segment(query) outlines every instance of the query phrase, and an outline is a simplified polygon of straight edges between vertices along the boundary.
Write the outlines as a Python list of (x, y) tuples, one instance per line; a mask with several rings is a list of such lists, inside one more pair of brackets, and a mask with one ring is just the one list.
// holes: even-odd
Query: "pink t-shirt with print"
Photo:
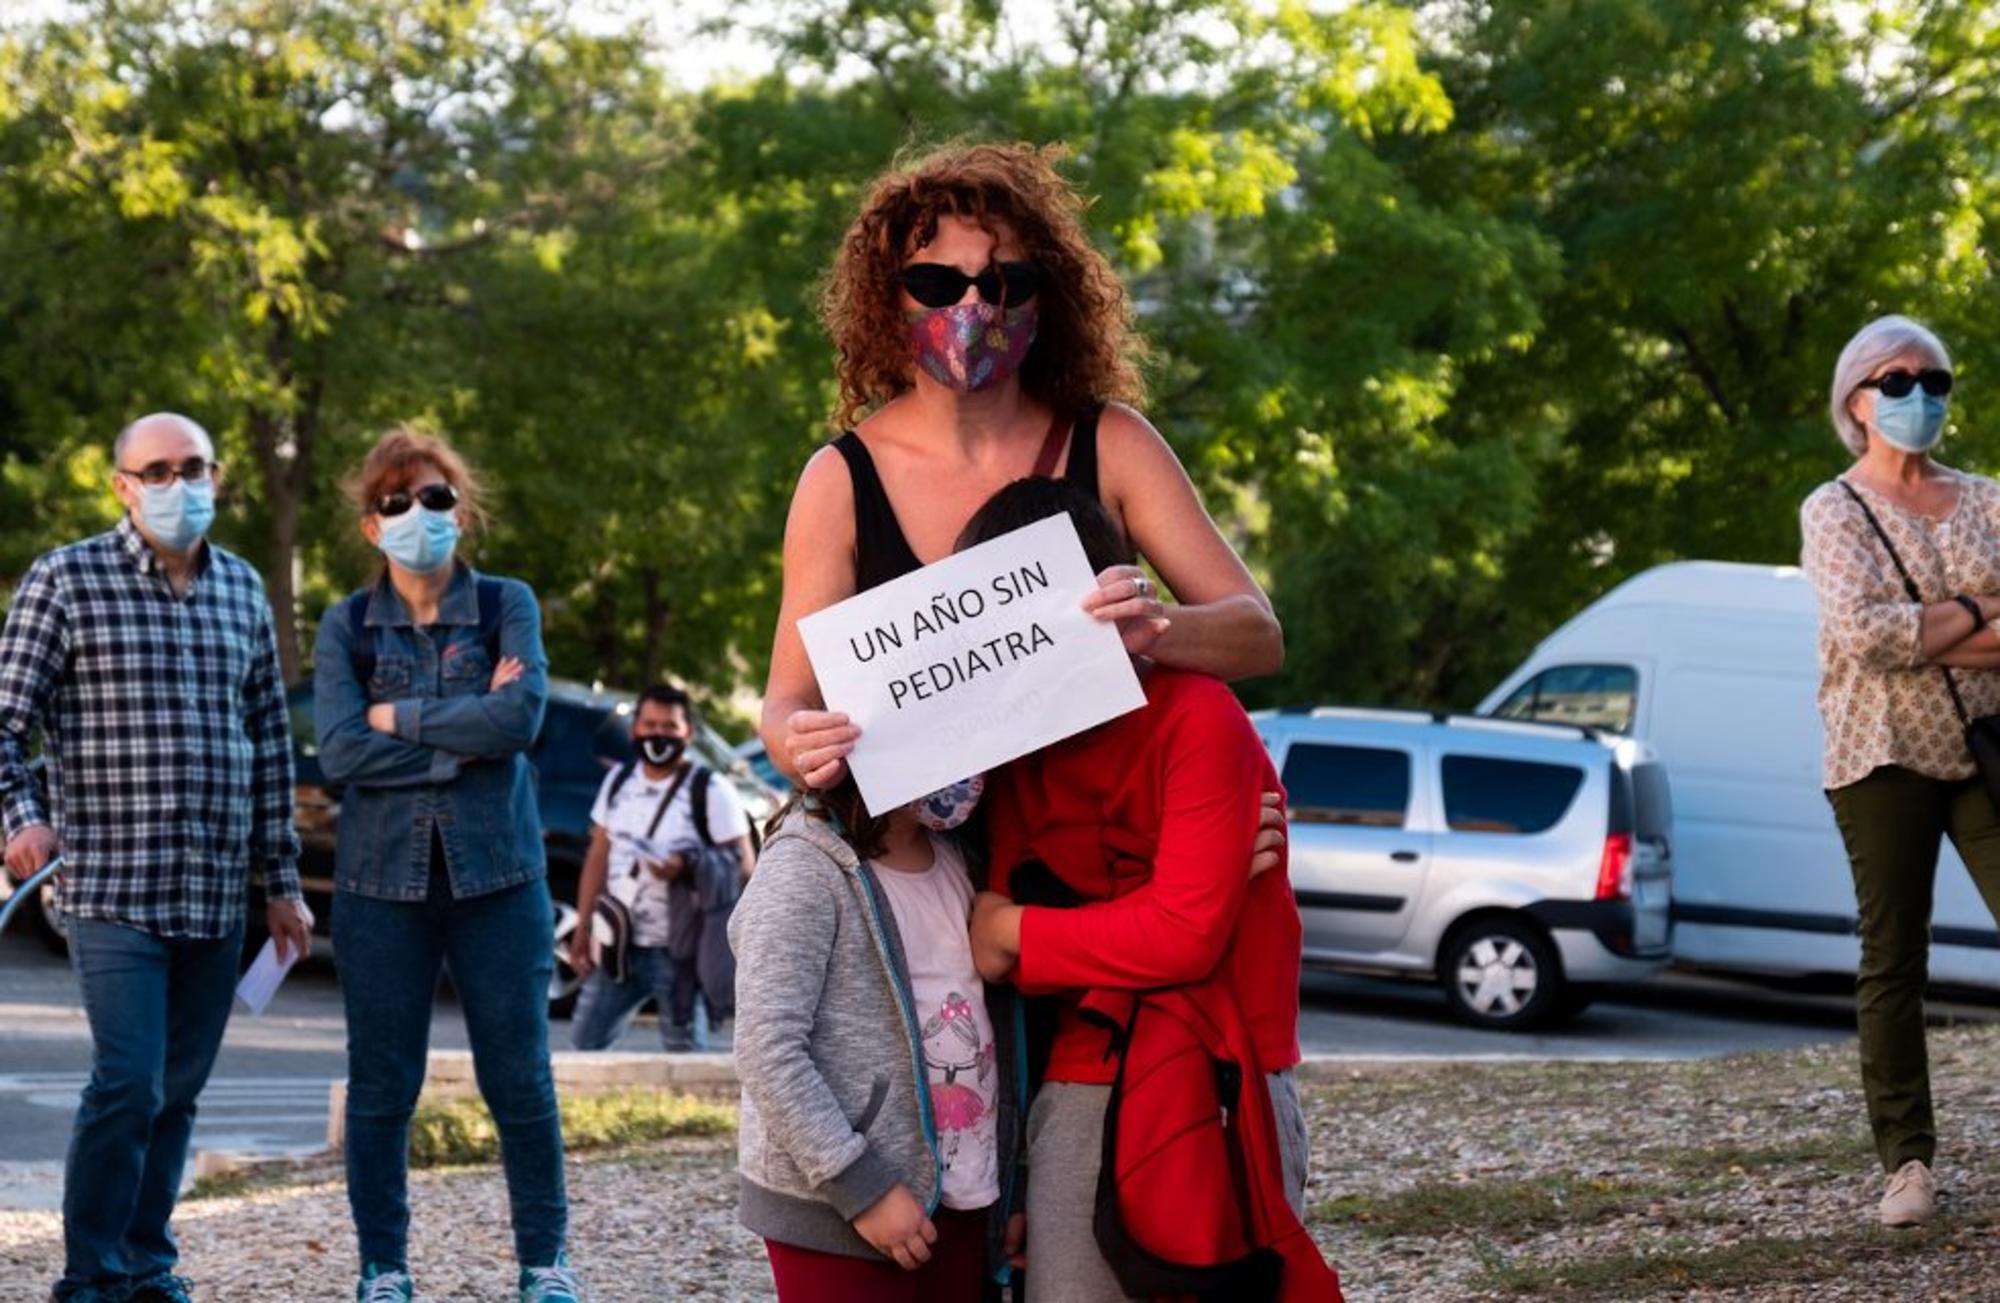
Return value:
[(873, 864), (874, 875), (890, 905), (902, 943), (923, 1040), (923, 1051), (944, 1170), (941, 1195), (943, 1206), (963, 1210), (986, 1208), (999, 1200), (995, 1107), (998, 1085), (994, 1034), (970, 948), (968, 926), (974, 894), (962, 854), (949, 840), (932, 836), (933, 866), (918, 873)]

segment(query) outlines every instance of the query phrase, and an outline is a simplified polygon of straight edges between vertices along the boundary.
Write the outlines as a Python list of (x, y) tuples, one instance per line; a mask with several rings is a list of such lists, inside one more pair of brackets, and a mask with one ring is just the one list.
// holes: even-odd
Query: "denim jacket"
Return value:
[[(336, 889), (378, 899), (423, 900), (428, 893), (433, 833), (441, 840), (453, 897), (477, 896), (545, 877), (546, 861), (533, 774), (526, 755), (541, 728), (547, 697), (547, 668), (537, 599), (526, 583), (502, 579), (497, 655), (521, 659), (526, 673), (496, 693), (487, 688), (495, 664), (480, 636), (476, 572), (459, 561), (433, 626), (417, 627), (387, 577), (333, 605), (322, 621), (315, 650), (315, 713), (320, 765), (329, 783), (343, 788), (335, 862)], [(364, 684), (355, 666), (352, 603), (366, 603), (365, 628), (373, 643), (373, 672)], [(395, 703), (394, 735), (369, 727), (368, 707), (381, 702)]]

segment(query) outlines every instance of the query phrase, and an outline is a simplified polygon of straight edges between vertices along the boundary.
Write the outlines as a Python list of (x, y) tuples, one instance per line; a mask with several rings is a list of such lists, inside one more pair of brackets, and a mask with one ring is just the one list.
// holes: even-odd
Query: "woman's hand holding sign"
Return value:
[(838, 785), (847, 773), (846, 758), (853, 750), (860, 733), (845, 713), (820, 710), (794, 711), (788, 718), (786, 743), (792, 765), (807, 788), (824, 790)]
[(1084, 600), (1083, 609), (1097, 619), (1116, 623), (1127, 652), (1134, 655), (1147, 655), (1170, 624), (1156, 586), (1138, 566), (1120, 565), (1108, 568), (1097, 576), (1097, 588)]

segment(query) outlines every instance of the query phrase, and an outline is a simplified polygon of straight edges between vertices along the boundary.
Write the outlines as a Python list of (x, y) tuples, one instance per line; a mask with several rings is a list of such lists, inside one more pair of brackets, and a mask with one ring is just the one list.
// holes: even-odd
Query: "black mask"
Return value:
[(676, 763), (684, 753), (687, 745), (686, 739), (673, 736), (649, 736), (635, 738), (635, 745), (644, 762), (657, 767), (669, 767)]

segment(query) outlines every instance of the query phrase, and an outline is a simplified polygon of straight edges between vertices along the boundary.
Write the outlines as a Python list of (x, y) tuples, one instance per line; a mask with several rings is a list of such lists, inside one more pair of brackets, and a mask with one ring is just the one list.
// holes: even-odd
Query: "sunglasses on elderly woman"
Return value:
[(1933, 397), (1943, 397), (1951, 392), (1953, 381), (1951, 372), (1941, 369), (1932, 369), (1917, 373), (1896, 369), (1862, 382), (1858, 388), (1877, 389), (1886, 397), (1900, 399), (1910, 394), (1914, 387), (1921, 385), (1926, 395)]
[(458, 491), (447, 483), (432, 483), (415, 490), (398, 490), (383, 495), (377, 499), (375, 506), (377, 514), (384, 517), (402, 516), (415, 504), (432, 511), (443, 512), (455, 509), (459, 501)]
[(976, 286), (981, 300), (990, 305), (1019, 306), (1035, 296), (1041, 282), (1042, 270), (1037, 263), (1026, 261), (1007, 261), (989, 267), (976, 276), (968, 275), (956, 267), (935, 263), (916, 263), (901, 268), (900, 279), (904, 290), (921, 305), (928, 308), (941, 308), (959, 303), (969, 286)]

